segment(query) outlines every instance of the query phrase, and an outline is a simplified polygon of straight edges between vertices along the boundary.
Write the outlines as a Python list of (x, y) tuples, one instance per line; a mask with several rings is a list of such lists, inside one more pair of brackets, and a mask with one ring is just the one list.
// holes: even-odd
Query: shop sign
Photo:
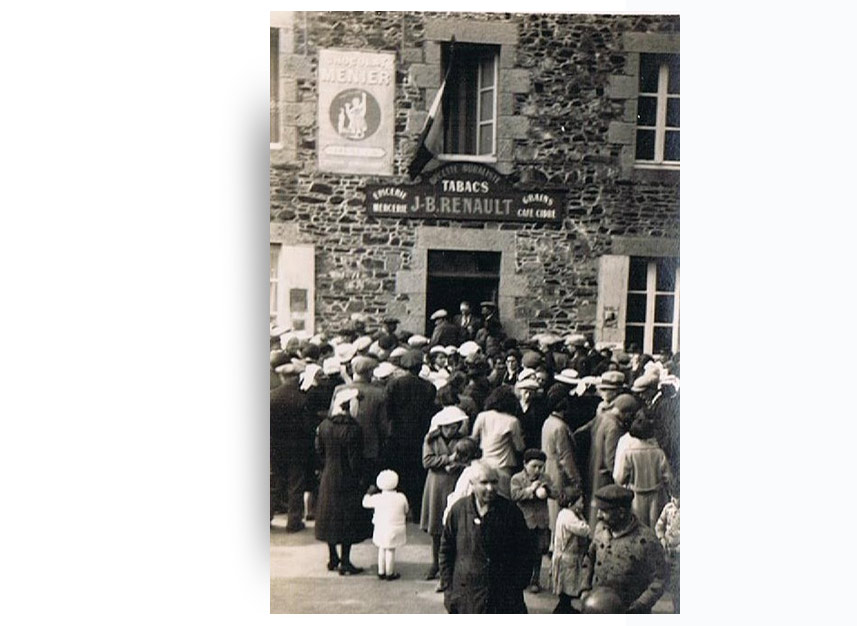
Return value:
[(320, 171), (350, 174), (392, 175), (394, 146), (394, 127), (395, 54), (343, 50), (321, 49), (319, 53), (318, 80), (318, 167)]
[(449, 219), (458, 220), (544, 222), (557, 223), (563, 219), (564, 194), (558, 191), (541, 189), (525, 190), (513, 187), (506, 178), (488, 166), (475, 163), (457, 162), (442, 166), (427, 176), (427, 182), (410, 185), (366, 185), (366, 207), (369, 215), (379, 217)]

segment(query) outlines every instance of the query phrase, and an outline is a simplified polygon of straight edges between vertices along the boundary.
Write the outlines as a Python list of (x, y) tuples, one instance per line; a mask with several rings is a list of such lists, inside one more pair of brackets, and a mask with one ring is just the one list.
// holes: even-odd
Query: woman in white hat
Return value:
[(421, 510), (420, 528), (432, 536), (432, 564), (426, 575), (427, 580), (436, 579), (439, 571), (439, 552), (440, 540), (443, 529), (443, 514), (447, 498), (454, 488), (457, 480), (464, 467), (457, 459), (454, 450), (456, 442), (463, 438), (468, 420), (467, 413), (455, 406), (447, 406), (432, 417), (431, 425), (423, 443), (423, 465), (428, 471), (424, 487)]

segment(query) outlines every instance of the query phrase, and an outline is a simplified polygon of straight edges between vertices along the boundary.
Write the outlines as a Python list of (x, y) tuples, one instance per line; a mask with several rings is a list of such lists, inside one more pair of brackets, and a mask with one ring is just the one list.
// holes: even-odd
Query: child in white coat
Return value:
[(378, 556), (378, 578), (390, 581), (400, 578), (400, 574), (395, 571), (395, 549), (406, 544), (406, 518), (409, 508), (405, 495), (396, 491), (399, 479), (398, 475), (393, 470), (382, 470), (376, 479), (377, 489), (373, 484), (362, 500), (363, 508), (374, 508), (373, 523), (374, 527), (373, 542), (379, 549)]

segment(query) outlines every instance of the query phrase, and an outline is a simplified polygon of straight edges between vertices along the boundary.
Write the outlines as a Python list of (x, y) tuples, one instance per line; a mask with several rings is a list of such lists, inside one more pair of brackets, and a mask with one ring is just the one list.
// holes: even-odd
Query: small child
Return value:
[(362, 500), (363, 508), (374, 508), (373, 523), (374, 527), (373, 542), (379, 549), (378, 556), (378, 578), (390, 581), (400, 578), (400, 574), (395, 571), (395, 549), (406, 544), (406, 518), (409, 508), (405, 495), (396, 491), (399, 478), (396, 472), (389, 470), (382, 470), (376, 479), (377, 489), (373, 484)]
[(680, 613), (679, 585), (680, 573), (680, 499), (677, 487), (674, 487), (674, 494), (664, 508), (659, 517), (655, 526), (655, 533), (664, 548), (667, 561), (670, 567), (670, 574), (667, 589), (670, 593), (674, 604), (674, 613)]
[(572, 597), (578, 597), (588, 583), (588, 569), (584, 561), (587, 552), (591, 532), (583, 514), (584, 504), (581, 490), (574, 485), (565, 488), (558, 498), (560, 509), (557, 517), (551, 568), (552, 591), (559, 596), (559, 601), (552, 613), (579, 613), (571, 604)]
[(550, 546), (550, 538), (551, 534), (547, 502), (547, 498), (555, 498), (559, 495), (549, 476), (544, 473), (546, 454), (539, 449), (527, 449), (524, 454), (524, 469), (512, 476), (510, 483), (511, 499), (519, 505), (531, 534), (532, 558), (532, 574), (529, 590), (532, 594), (541, 592), (540, 578), (542, 558)]

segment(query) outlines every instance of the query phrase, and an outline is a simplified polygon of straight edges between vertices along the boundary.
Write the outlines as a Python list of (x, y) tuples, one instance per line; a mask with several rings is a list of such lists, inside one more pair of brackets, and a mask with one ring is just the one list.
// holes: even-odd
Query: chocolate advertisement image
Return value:
[(680, 19), (678, 15), (454, 12), (271, 12), (270, 22), (270, 613), (680, 613), (680, 505)]

